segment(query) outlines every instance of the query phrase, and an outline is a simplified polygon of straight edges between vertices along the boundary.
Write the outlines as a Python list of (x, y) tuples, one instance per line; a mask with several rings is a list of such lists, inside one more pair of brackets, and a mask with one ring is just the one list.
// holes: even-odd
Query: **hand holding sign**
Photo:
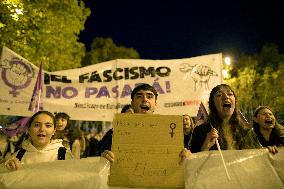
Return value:
[[(180, 152), (183, 147), (183, 137), (182, 116), (156, 115), (128, 114), (116, 114), (114, 121), (114, 131), (113, 136), (112, 151), (116, 158), (111, 166), (110, 177), (110, 185), (116, 186), (137, 187), (184, 187), (183, 174), (183, 167), (179, 165), (180, 157), (183, 161), (188, 155), (188, 151)], [(107, 151), (104, 156), (106, 158), (110, 155)]]

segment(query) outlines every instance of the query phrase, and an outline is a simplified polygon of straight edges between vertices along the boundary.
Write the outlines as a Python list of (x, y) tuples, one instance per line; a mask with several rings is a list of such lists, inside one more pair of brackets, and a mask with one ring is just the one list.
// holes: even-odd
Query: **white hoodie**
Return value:
[[(54, 139), (56, 140), (52, 140), (44, 149), (40, 150), (36, 149), (31, 143), (30, 140), (25, 140), (22, 144), (22, 148), (26, 150), (26, 151), (21, 160), (21, 163), (25, 164), (29, 164), (45, 162), (50, 162), (54, 161), (58, 159), (58, 150), (60, 147), (64, 147), (62, 144), (62, 140), (60, 139)], [(65, 155), (65, 159), (72, 159), (72, 156), (69, 150), (67, 150)]]

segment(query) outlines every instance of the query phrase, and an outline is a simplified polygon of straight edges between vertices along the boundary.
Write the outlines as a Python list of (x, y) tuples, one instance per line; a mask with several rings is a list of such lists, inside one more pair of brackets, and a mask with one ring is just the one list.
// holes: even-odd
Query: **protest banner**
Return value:
[[(114, 114), (119, 112), (124, 105), (130, 103), (130, 95), (134, 87), (142, 83), (147, 83), (153, 86), (159, 94), (157, 106), (155, 113), (161, 114), (176, 115), (188, 114), (192, 116), (196, 116), (199, 106), (202, 101), (207, 101), (210, 92), (213, 87), (221, 83), (222, 79), (222, 54), (212, 54), (201, 56), (181, 59), (163, 60), (122, 59), (118, 59), (105, 62), (81, 68), (51, 72), (44, 71), (44, 81), (42, 93), (42, 101), (45, 110), (52, 112), (57, 112), (59, 111), (68, 113), (72, 119), (77, 120), (112, 121)], [(0, 66), (0, 87), (1, 91), (0, 98), (0, 115), (31, 116), (32, 112), (28, 110), (39, 69), (30, 62), (6, 47), (4, 47), (2, 51)]]
[[(265, 149), (237, 150), (232, 150), (222, 151), (232, 180), (227, 179), (218, 151), (208, 151), (192, 154), (191, 158), (185, 161), (185, 167), (183, 167), (185, 175), (185, 189), (203, 189), (207, 188), (214, 189), (238, 189), (242, 188), (249, 189), (280, 189), (284, 188), (284, 148), (282, 147), (276, 155), (273, 155)], [(11, 172), (5, 169), (2, 163), (0, 167), (0, 189), (28, 189), (35, 188), (48, 189), (52, 188), (63, 189), (77, 188), (92, 189), (129, 189), (129, 187), (121, 186), (108, 186), (109, 167), (110, 163), (106, 159), (98, 157), (90, 157), (79, 160), (70, 160), (42, 163), (27, 165), (23, 165), (23, 169)], [(134, 188), (141, 189), (141, 187), (135, 186)]]
[(95, 157), (90, 157), (79, 160), (75, 159), (71, 160), (59, 160), (52, 162), (37, 163), (33, 164), (26, 165), (24, 164), (21, 170), (13, 171), (9, 171), (5, 168), (3, 164), (0, 165), (0, 189), (49, 189), (53, 188), (60, 189), (73, 189), (77, 188), (88, 189), (108, 189), (107, 183), (109, 171), (109, 162), (105, 158)]
[(185, 189), (203, 189), (207, 188), (216, 189), (240, 189), (238, 188), (252, 189), (256, 188), (261, 189), (276, 189), (284, 188), (283, 180), (284, 182), (284, 148), (280, 148), (278, 154), (274, 155), (268, 152), (266, 148), (262, 149), (240, 150), (226, 150), (222, 151), (228, 172), (230, 176), (229, 180), (227, 176), (221, 159), (220, 153), (217, 151), (206, 151), (192, 154), (190, 158), (186, 160), (185, 173)]

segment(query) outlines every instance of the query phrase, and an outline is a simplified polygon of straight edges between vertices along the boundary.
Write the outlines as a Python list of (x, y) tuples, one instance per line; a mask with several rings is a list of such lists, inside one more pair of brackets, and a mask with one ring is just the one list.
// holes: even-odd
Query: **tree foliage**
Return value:
[(257, 106), (261, 105), (265, 105), (269, 106), (273, 108), (276, 114), (284, 113), (284, 95), (283, 97), (284, 91), (284, 67), (283, 63), (284, 59), (282, 54), (280, 54), (278, 50), (276, 45), (270, 44), (264, 46), (259, 54), (251, 56), (245, 56), (241, 57), (238, 61), (238, 65), (232, 70), (235, 75), (230, 79), (225, 82), (229, 84), (235, 89), (237, 95), (238, 105), (247, 118), (251, 119), (254, 110)]
[(0, 3), (0, 47), (6, 46), (27, 59), (37, 66), (42, 62), (44, 63), (44, 70), (53, 71), (80, 67), (82, 58), (85, 54), (85, 45), (77, 41), (80, 31), (84, 29), (84, 24), (86, 19), (90, 13), (90, 9), (86, 8), (82, 0), (39, 0), (35, 1), (29, 0), (5, 0)]
[(278, 46), (275, 44), (267, 44), (262, 48), (260, 53), (257, 59), (259, 63), (258, 72), (263, 73), (267, 67), (269, 67), (273, 70), (277, 70), (279, 65), (282, 63), (283, 63), (284, 58), (282, 54), (280, 54), (278, 50)]
[(111, 38), (95, 38), (92, 43), (91, 46), (91, 51), (87, 52), (85, 57), (82, 62), (82, 66), (86, 66), (106, 61), (117, 59), (137, 59), (140, 57), (137, 51), (132, 48), (128, 48), (121, 46), (117, 46), (113, 41)]

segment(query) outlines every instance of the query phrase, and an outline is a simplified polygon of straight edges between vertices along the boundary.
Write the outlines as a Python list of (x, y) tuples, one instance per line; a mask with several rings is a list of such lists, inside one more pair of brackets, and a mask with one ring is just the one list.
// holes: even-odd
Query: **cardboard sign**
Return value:
[(129, 114), (128, 114), (116, 114), (114, 120), (113, 128), (114, 127), (112, 151), (115, 154), (116, 160), (111, 166), (109, 184), (113, 186), (138, 187), (184, 187), (183, 167), (178, 164), (180, 159), (179, 154), (183, 147), (183, 131), (182, 116), (162, 115)]

